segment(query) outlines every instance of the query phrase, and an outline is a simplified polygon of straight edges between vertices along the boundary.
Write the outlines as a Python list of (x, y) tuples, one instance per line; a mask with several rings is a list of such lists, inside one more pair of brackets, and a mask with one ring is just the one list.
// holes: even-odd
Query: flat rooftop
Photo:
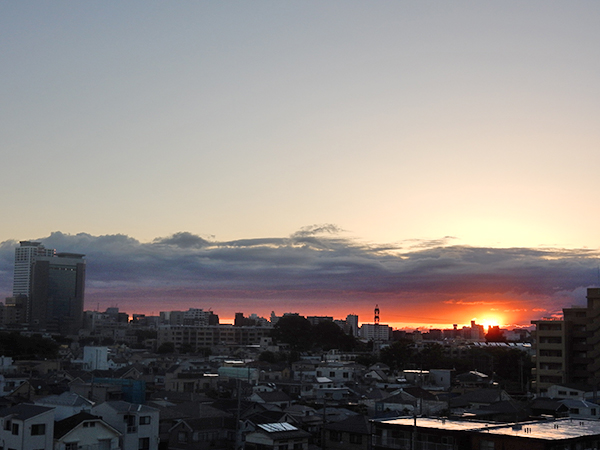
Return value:
[[(592, 420), (564, 418), (560, 419), (525, 422), (514, 424), (502, 424), (486, 422), (453, 420), (433, 418), (417, 418), (416, 425), (420, 428), (427, 428), (454, 431), (468, 431), (543, 440), (560, 440), (576, 438), (586, 436), (600, 435), (600, 421)], [(376, 420), (378, 423), (403, 426), (414, 426), (414, 417), (402, 417), (392, 419)]]

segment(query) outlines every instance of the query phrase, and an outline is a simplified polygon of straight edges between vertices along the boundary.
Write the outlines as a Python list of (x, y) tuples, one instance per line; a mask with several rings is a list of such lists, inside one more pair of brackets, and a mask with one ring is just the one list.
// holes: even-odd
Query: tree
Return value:
[(165, 342), (158, 347), (157, 352), (157, 353), (162, 354), (174, 353), (175, 351), (175, 344), (172, 342)]
[(281, 342), (289, 344), (292, 350), (303, 351), (309, 350), (313, 345), (312, 327), (309, 321), (302, 316), (292, 315), (286, 315), (280, 318), (273, 328), (271, 335), (277, 342)]
[(397, 370), (406, 368), (413, 360), (415, 353), (413, 341), (406, 339), (395, 341), (392, 345), (381, 350), (380, 355), (381, 361), (386, 364), (392, 369)]
[(312, 335), (316, 345), (320, 347), (324, 350), (337, 349), (344, 351), (349, 351), (354, 349), (356, 341), (353, 336), (346, 334), (338, 325), (333, 322), (327, 321), (322, 321), (313, 327), (313, 331)]
[(31, 337), (26, 336), (22, 336), (18, 333), (0, 333), (0, 354), (18, 359), (42, 359), (47, 358), (51, 359), (56, 357), (58, 353), (59, 344), (50, 339), (44, 338), (39, 334), (32, 335)]

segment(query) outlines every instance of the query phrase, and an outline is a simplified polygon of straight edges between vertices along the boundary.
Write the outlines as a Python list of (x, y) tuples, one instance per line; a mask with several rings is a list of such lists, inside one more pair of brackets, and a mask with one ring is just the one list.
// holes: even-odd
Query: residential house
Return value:
[(180, 450), (196, 450), (223, 449), (232, 448), (235, 441), (236, 430), (235, 421), (232, 417), (214, 416), (216, 417), (188, 418), (179, 420), (168, 430), (168, 448)]
[(288, 423), (273, 423), (271, 424), (259, 424), (257, 430), (246, 435), (246, 443), (245, 448), (248, 450), (308, 450), (308, 441), (311, 434)]
[(109, 401), (94, 406), (92, 409), (92, 414), (100, 416), (103, 420), (116, 429), (122, 434), (121, 439), (121, 444), (122, 450), (157, 450), (159, 441), (159, 410), (143, 405), (130, 403), (122, 401)]
[(560, 399), (587, 400), (592, 400), (598, 395), (597, 388), (582, 384), (567, 383), (563, 384), (556, 384), (548, 387), (544, 397)]
[(375, 407), (376, 415), (380, 416), (384, 413), (391, 411), (395, 411), (404, 414), (434, 415), (440, 413), (448, 407), (447, 402), (439, 400), (437, 396), (419, 387), (408, 387), (400, 390), (394, 394), (379, 401), (375, 402)]
[(584, 400), (578, 400), (567, 399), (558, 401), (567, 407), (569, 411), (569, 417), (579, 419), (591, 419), (598, 420), (600, 417), (600, 405)]
[(54, 450), (77, 450), (81, 449), (106, 450), (120, 450), (119, 441), (121, 433), (103, 421), (100, 417), (92, 415), (86, 412), (81, 412), (56, 422), (54, 430)]
[(80, 412), (90, 412), (94, 403), (86, 398), (74, 393), (69, 392), (65, 392), (59, 395), (54, 395), (42, 398), (35, 401), (35, 405), (38, 405), (55, 408), (55, 420), (59, 421), (66, 418), (74, 415)]
[(48, 407), (30, 404), (20, 404), (1, 410), (0, 411), (0, 441), (5, 449), (17, 450), (52, 449), (53, 444), (54, 422), (54, 409)]
[(291, 398), (288, 395), (281, 391), (275, 391), (271, 392), (254, 392), (249, 398), (250, 401), (258, 403), (265, 404), (275, 405), (282, 409), (284, 409), (290, 406), (292, 402)]
[(369, 441), (371, 436), (369, 419), (362, 415), (355, 415), (341, 421), (332, 423), (325, 425), (326, 441), (325, 447), (332, 450), (369, 450)]

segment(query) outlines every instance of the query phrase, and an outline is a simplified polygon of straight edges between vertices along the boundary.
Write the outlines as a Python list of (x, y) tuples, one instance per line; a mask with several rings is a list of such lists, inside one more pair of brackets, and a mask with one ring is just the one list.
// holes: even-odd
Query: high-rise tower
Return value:
[(13, 297), (26, 305), (23, 321), (36, 330), (42, 330), (67, 334), (77, 333), (82, 326), (84, 297), (85, 273), (85, 262), (84, 255), (72, 253), (58, 253), (53, 249), (46, 249), (40, 242), (20, 241), (20, 247), (15, 248), (15, 262), (13, 288)]
[(30, 297), (31, 279), (31, 266), (37, 257), (52, 257), (55, 253), (55, 249), (46, 249), (40, 242), (20, 241), (20, 247), (15, 248), (15, 259), (13, 285), (13, 297), (24, 296)]
[(37, 257), (32, 266), (30, 303), (31, 307), (30, 323), (34, 329), (44, 330), (66, 334), (76, 334), (82, 326), (83, 316), (85, 276), (85, 255), (72, 253), (58, 253), (52, 257)]

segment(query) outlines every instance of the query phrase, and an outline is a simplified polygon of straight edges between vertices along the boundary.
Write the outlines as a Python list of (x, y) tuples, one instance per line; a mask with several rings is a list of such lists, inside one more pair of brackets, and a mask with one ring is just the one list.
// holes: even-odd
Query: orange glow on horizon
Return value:
[[(531, 321), (550, 315), (553, 311), (544, 307), (546, 299), (542, 296), (503, 294), (487, 294), (471, 293), (461, 296), (449, 294), (436, 297), (429, 294), (395, 295), (385, 294), (366, 297), (359, 296), (346, 298), (342, 296), (328, 298), (316, 296), (301, 298), (278, 299), (276, 303), (273, 299), (248, 296), (244, 297), (236, 295), (219, 297), (212, 295), (206, 299), (194, 299), (182, 298), (174, 299), (166, 303), (163, 298), (145, 297), (143, 303), (136, 299), (121, 299), (118, 304), (122, 312), (158, 315), (159, 311), (184, 310), (191, 308), (199, 308), (212, 311), (219, 316), (222, 324), (233, 323), (234, 313), (241, 312), (247, 317), (254, 313), (269, 320), (272, 310), (278, 317), (290, 312), (306, 316), (327, 316), (337, 320), (345, 320), (348, 314), (358, 315), (360, 325), (374, 323), (374, 308), (377, 303), (380, 310), (380, 323), (388, 325), (394, 329), (407, 330), (452, 329), (456, 323), (458, 329), (471, 326), (471, 320), (475, 320), (475, 324), (483, 325), (486, 333), (491, 325), (509, 329), (531, 327)], [(103, 309), (116, 304), (113, 297), (111, 303), (89, 299), (88, 307)]]

